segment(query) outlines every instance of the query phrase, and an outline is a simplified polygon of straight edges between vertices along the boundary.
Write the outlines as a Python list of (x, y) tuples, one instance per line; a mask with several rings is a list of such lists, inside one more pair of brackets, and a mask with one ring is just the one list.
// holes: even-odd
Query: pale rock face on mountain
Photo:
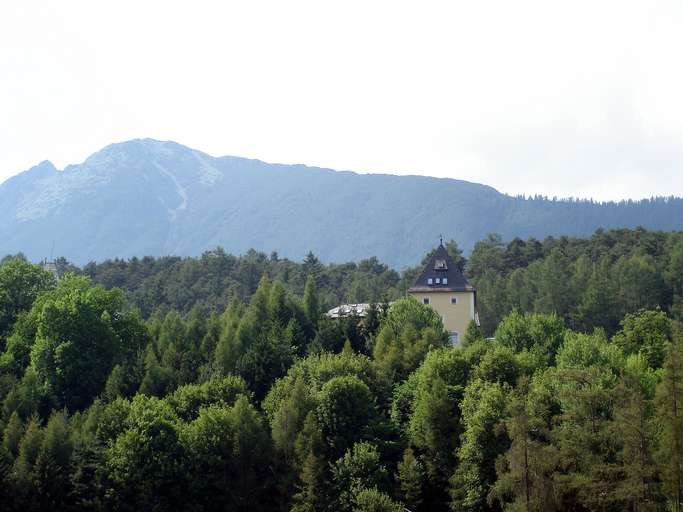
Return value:
[(153, 255), (196, 255), (220, 245), (230, 252), (243, 253), (252, 248), (300, 260), (310, 249), (323, 260), (340, 262), (375, 256), (397, 268), (418, 263), (424, 253), (436, 244), (439, 234), (456, 239), (466, 251), (490, 232), (499, 232), (504, 238), (555, 235), (588, 235), (599, 227), (643, 227), (668, 230), (683, 229), (683, 200), (673, 199), (617, 204), (572, 203), (514, 198), (500, 193), (490, 187), (456, 180), (414, 176), (359, 174), (295, 165), (281, 165), (234, 157), (214, 157), (175, 143), (145, 139), (113, 144), (96, 153), (79, 165), (71, 165), (60, 171), (46, 161), (0, 184), (0, 255), (22, 252), (34, 261), (49, 257), (51, 252), (79, 264), (108, 258)]

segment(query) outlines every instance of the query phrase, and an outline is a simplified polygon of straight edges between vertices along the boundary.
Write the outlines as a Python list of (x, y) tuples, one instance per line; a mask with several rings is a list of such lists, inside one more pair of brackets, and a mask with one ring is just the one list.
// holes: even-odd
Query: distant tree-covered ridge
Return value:
[[(460, 347), (450, 347), (439, 314), (411, 297), (398, 298), (388, 307), (370, 307), (367, 317), (326, 318), (323, 295), (336, 291), (324, 277), (334, 270), (310, 257), (302, 264), (285, 265), (299, 280), (270, 276), (276, 258), (263, 258), (255, 289), (227, 295), (223, 306), (213, 292), (231, 279), (238, 283), (241, 272), (212, 274), (203, 264), (232, 260), (235, 268), (250, 269), (244, 260), (227, 255), (175, 260), (155, 282), (161, 286), (188, 272), (172, 289), (204, 282), (178, 311), (165, 294), (147, 296), (151, 313), (144, 319), (134, 301), (145, 271), (166, 260), (149, 260), (133, 272), (130, 261), (91, 267), (87, 272), (114, 268), (127, 290), (99, 284), (83, 271), (63, 273), (59, 279), (18, 255), (1, 260), (0, 270), (0, 511), (251, 511), (314, 512), (607, 511), (680, 510), (683, 493), (683, 330), (679, 315), (681, 244), (680, 235), (639, 231), (597, 233), (592, 239), (501, 244), (495, 235), (481, 242), (466, 265), (474, 281), (488, 275), (475, 273), (479, 264), (505, 282), (519, 270), (529, 273), (516, 289), (538, 294), (530, 310), (503, 302), (490, 339), (472, 322)], [(560, 266), (554, 261), (560, 253), (573, 276), (589, 252), (600, 277), (591, 307), (594, 323), (608, 310), (617, 316), (612, 333), (603, 325), (580, 327), (571, 311), (561, 313), (550, 291), (564, 281), (533, 265)], [(643, 279), (641, 260), (651, 261), (652, 275), (646, 281), (662, 286), (662, 302), (649, 304), (628, 291), (632, 274)], [(359, 265), (348, 270), (353, 280), (389, 272), (384, 266), (359, 271)], [(394, 275), (393, 290), (410, 277)], [(457, 246), (449, 242), (448, 249), (458, 256)]]
[(375, 256), (396, 270), (412, 265), (436, 244), (439, 234), (455, 239), (468, 255), (476, 242), (491, 232), (500, 233), (503, 239), (555, 236), (588, 236), (599, 228), (645, 228), (666, 231), (683, 229), (683, 199), (673, 197), (602, 203), (587, 200), (510, 196), (484, 185), (453, 179), (340, 172), (301, 165), (282, 165), (235, 157), (214, 157), (176, 143), (145, 139), (113, 144), (90, 156), (82, 163), (59, 171), (47, 161), (0, 184), (0, 254), (24, 252), (30, 260), (39, 260), (59, 253), (80, 266), (90, 261), (148, 255), (197, 256), (220, 245), (230, 253), (243, 254), (252, 248), (300, 261), (311, 249), (323, 262), (359, 261)]

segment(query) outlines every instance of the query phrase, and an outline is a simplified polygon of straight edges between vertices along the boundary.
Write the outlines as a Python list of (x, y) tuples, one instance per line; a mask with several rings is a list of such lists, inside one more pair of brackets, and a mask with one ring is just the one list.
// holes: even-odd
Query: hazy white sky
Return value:
[(0, 4), (0, 181), (47, 158), (60, 168), (82, 160), (108, 143), (139, 137), (171, 139), (217, 156), (228, 154), (258, 158), (271, 162), (302, 163), (342, 169), (451, 177), (489, 184), (504, 192), (618, 199), (683, 193), (683, 1), (548, 1), (314, 1), (69, 1), (3, 0)]

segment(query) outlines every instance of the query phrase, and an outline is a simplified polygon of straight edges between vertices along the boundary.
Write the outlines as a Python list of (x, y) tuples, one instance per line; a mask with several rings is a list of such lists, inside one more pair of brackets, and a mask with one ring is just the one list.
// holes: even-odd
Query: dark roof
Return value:
[[(408, 291), (415, 292), (438, 291), (474, 291), (474, 288), (470, 285), (449, 254), (443, 245), (439, 245), (436, 251), (430, 258), (419, 277)], [(443, 285), (443, 278), (447, 278), (447, 283)], [(437, 277), (441, 283), (436, 283)], [(429, 281), (431, 278), (431, 285)]]

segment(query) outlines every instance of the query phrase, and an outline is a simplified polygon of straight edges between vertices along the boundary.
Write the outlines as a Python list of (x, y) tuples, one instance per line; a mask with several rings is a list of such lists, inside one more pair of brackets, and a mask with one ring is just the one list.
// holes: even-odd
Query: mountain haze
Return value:
[(683, 200), (674, 198), (615, 203), (576, 202), (518, 198), (502, 194), (491, 187), (453, 179), (342, 172), (300, 165), (284, 165), (228, 156), (217, 158), (176, 143), (145, 139), (113, 144), (90, 156), (85, 162), (59, 170), (46, 161), (0, 184), (0, 254), (22, 252), (35, 261), (53, 255), (66, 257), (77, 264), (110, 258), (150, 255), (195, 255), (219, 245), (236, 254), (252, 248), (300, 260), (310, 249), (323, 260), (340, 262), (374, 256), (397, 268), (418, 263), (422, 255), (437, 243), (439, 234), (455, 239), (466, 252), (487, 233), (498, 232), (505, 238), (556, 235), (588, 235), (598, 228), (643, 226), (651, 229), (672, 230), (683, 229)]

